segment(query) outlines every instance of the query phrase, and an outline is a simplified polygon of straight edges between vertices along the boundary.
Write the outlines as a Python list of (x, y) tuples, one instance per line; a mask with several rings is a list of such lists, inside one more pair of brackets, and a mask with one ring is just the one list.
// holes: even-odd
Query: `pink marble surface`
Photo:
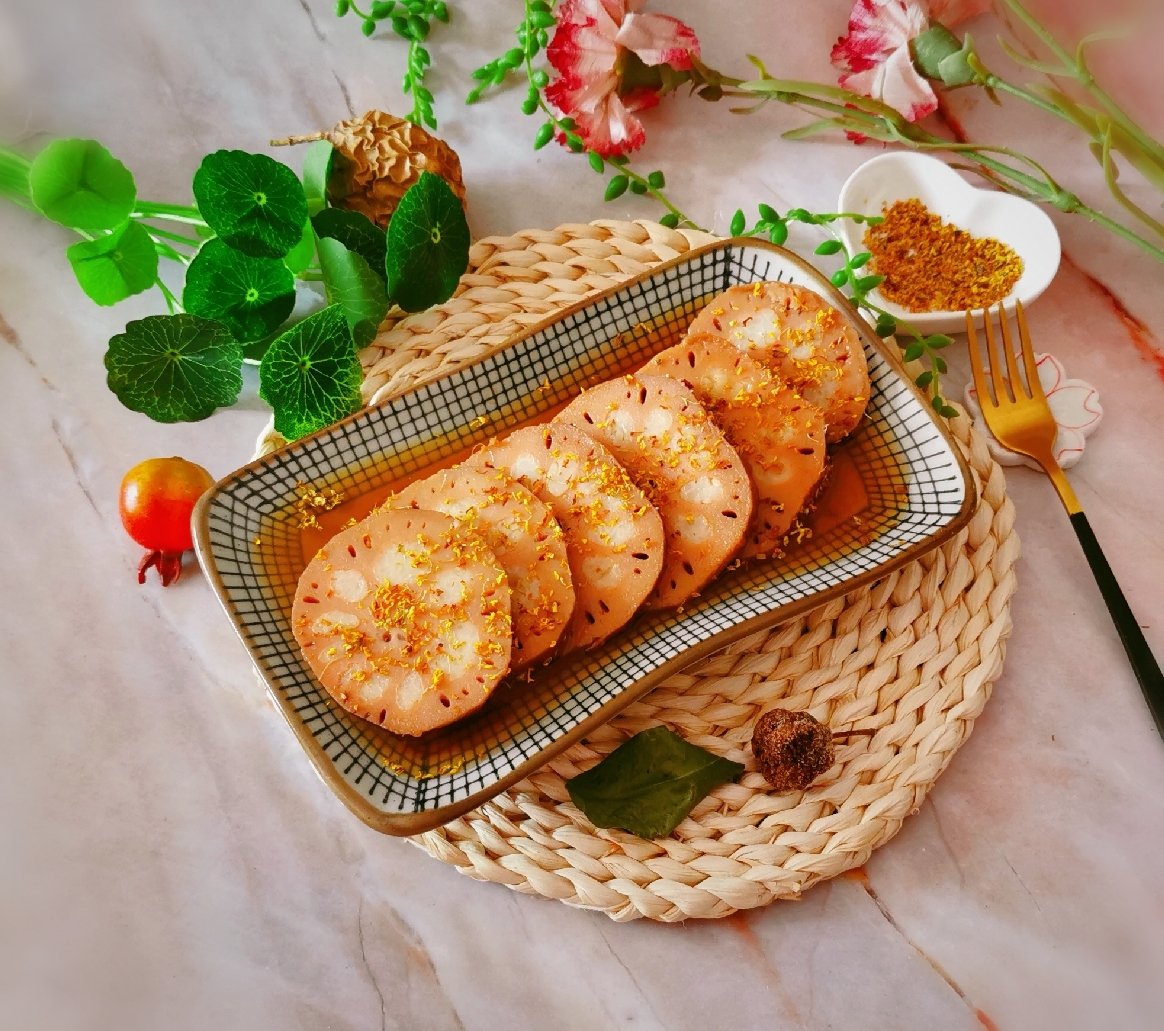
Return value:
[[(0, 492), (5, 583), (13, 588), (0, 674), (0, 1026), (24, 1029), (660, 1029), (1146, 1029), (1161, 1026), (1164, 956), (1164, 753), (1073, 534), (1047, 481), (1024, 468), (1007, 473), (1023, 547), (1006, 668), (974, 732), (919, 813), (864, 869), (789, 902), (713, 924), (628, 925), (472, 882), (401, 841), (379, 836), (354, 820), (318, 779), (253, 676), (246, 655), (197, 572), (167, 591), (134, 583), (135, 549), (118, 526), (115, 489), (124, 470), (143, 457), (179, 453), (222, 475), (247, 459), (266, 416), (250, 381), (244, 403), (199, 425), (159, 426), (123, 409), (105, 387), (101, 359), (107, 337), (159, 305), (149, 296), (98, 310), (81, 295), (63, 259), (67, 233), (9, 207), (0, 209)], [(372, 105), (400, 109), (401, 46), (362, 38), (353, 21), (335, 21), (328, 0), (20, 4), (0, 5), (4, 134), (28, 129), (99, 137), (133, 168), (144, 196), (182, 202), (200, 156), (222, 145), (260, 150), (268, 137), (317, 128)], [(1056, 214), (1066, 253), (1060, 276), (1029, 314), (1036, 343), (1100, 389), (1106, 419), (1070, 476), (1153, 647), (1164, 655), (1164, 557), (1159, 532), (1164, 491), (1164, 270), (1086, 222)], [(534, 154), (513, 96), (469, 109), (459, 104), (471, 68), (508, 46), (515, 3), (454, 3), (454, 25), (433, 34), (441, 131), (463, 157), (476, 235), (599, 217), (653, 217), (654, 208), (630, 195), (606, 206), (585, 163), (553, 147)], [(744, 120), (695, 100), (672, 100), (649, 114), (644, 167), (663, 166), (679, 206), (720, 232), (737, 206), (832, 208), (842, 181), (871, 151), (840, 142), (790, 143), (779, 137), (799, 116), (775, 106)], [(709, 63), (737, 70), (745, 44), (781, 76), (828, 78), (827, 49), (844, 24), (846, 0), (655, 1), (697, 28)], [(1022, 146), (1090, 202), (1105, 199), (1098, 170), (1073, 132), (1007, 99), (1000, 110), (965, 92), (950, 107), (971, 138)], [(1107, 60), (1123, 97), (1160, 133), (1159, 73), (1127, 55), (1158, 52), (1162, 37), (1142, 31)], [(991, 65), (1004, 66), (989, 15), (970, 25)], [(1079, 1), (1067, 12), (1079, 25), (1109, 8)], [(955, 355), (949, 395), (959, 397), (966, 365)]]

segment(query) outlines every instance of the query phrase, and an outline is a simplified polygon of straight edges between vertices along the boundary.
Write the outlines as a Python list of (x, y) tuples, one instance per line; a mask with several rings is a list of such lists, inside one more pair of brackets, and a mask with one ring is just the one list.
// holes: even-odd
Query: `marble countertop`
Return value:
[[(24, 1029), (304, 1029), (796, 1029), (1149, 1029), (1164, 1011), (1164, 752), (1072, 530), (1045, 478), (1022, 468), (1007, 472), (1023, 547), (1006, 667), (973, 734), (920, 810), (858, 876), (840, 878), (791, 901), (715, 923), (627, 924), (471, 881), (406, 843), (363, 827), (317, 777), (255, 677), (243, 648), (196, 569), (172, 589), (135, 584), (137, 550), (119, 527), (115, 493), (124, 470), (147, 456), (181, 454), (221, 476), (248, 459), (266, 415), (250, 380), (243, 403), (198, 425), (159, 426), (123, 408), (104, 385), (104, 342), (130, 319), (158, 312), (155, 295), (99, 310), (82, 296), (62, 256), (67, 232), (12, 207), (0, 207), (0, 568), (12, 594), (0, 672), (0, 1026)], [(134, 170), (142, 196), (185, 203), (201, 155), (220, 146), (261, 150), (270, 137), (318, 129), (373, 106), (400, 111), (403, 46), (333, 17), (330, 0), (0, 4), (2, 137), (31, 132), (98, 137)], [(1029, 315), (1036, 342), (1101, 391), (1106, 418), (1070, 477), (1155, 651), (1164, 656), (1164, 451), (1164, 269), (1083, 220), (1054, 213), (1065, 246), (1061, 273)], [(443, 136), (461, 153), (476, 236), (601, 217), (657, 217), (657, 209), (630, 194), (608, 205), (586, 163), (553, 146), (534, 153), (514, 95), (465, 108), (468, 71), (510, 45), (515, 2), (452, 3), (453, 25), (433, 30), (435, 104)], [(779, 138), (800, 116), (776, 105), (745, 119), (697, 100), (673, 99), (648, 114), (643, 167), (663, 167), (678, 204), (721, 233), (737, 206), (832, 208), (845, 177), (874, 151), (839, 141), (795, 144)], [(828, 81), (827, 50), (844, 25), (848, 0), (655, 0), (697, 29), (708, 62), (730, 71), (742, 65), (741, 40), (781, 75)], [(1098, 169), (1072, 132), (1015, 103), (959, 94), (950, 112), (972, 139), (1014, 144), (1043, 160), (1086, 199), (1105, 199)], [(1164, 123), (1140, 64), (1107, 62), (1130, 104), (1159, 136)], [(990, 15), (973, 27), (990, 62), (1001, 63)], [(955, 355), (951, 395), (960, 396), (965, 360)], [(1102, 5), (1074, 4), (1080, 25)]]

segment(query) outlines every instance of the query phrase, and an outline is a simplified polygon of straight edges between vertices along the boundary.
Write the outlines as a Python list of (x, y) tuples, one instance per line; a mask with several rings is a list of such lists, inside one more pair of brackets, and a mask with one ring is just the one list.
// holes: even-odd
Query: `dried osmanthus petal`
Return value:
[(405, 193), (419, 178), (422, 171), (428, 171), (446, 180), (458, 198), (464, 203), (465, 193), (459, 158), (447, 144), (409, 121), (378, 110), (371, 110), (359, 118), (342, 121), (326, 132), (287, 138), (279, 143), (298, 143), (326, 139), (335, 147), (336, 155), (328, 185), (329, 200), (337, 206), (363, 213), (383, 229)]

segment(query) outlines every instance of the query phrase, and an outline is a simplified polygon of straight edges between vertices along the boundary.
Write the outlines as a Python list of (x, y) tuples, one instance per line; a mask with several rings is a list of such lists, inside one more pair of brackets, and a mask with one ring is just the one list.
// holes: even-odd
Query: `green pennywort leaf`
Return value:
[(334, 153), (334, 146), (328, 140), (318, 140), (309, 145), (305, 154), (303, 166), (303, 185), (310, 215), (315, 215), (327, 207), (327, 185), (331, 172)]
[(304, 188), (290, 168), (267, 156), (239, 151), (221, 150), (205, 156), (193, 180), (193, 190), (200, 212), (210, 227), (227, 245), (253, 257), (282, 258), (301, 241), (303, 225), (308, 215)]
[(29, 173), (29, 182), (33, 203), (48, 218), (62, 225), (89, 233), (98, 233), (117, 228), (129, 217), (136, 199), (136, 188), (131, 173), (100, 144), (93, 140), (64, 139), (51, 142), (33, 160)]
[(566, 783), (571, 799), (597, 827), (622, 828), (647, 839), (667, 836), (710, 790), (738, 776), (745, 767), (686, 742), (665, 727), (653, 727), (632, 737), (596, 766)]
[(108, 234), (71, 245), (65, 252), (78, 282), (86, 294), (99, 305), (109, 306), (150, 288), (157, 279), (158, 255), (153, 240), (146, 229), (138, 223), (128, 220)]
[(240, 343), (255, 341), (271, 333), (287, 319), (295, 305), (294, 275), (282, 260), (250, 257), (228, 246), (222, 240), (214, 239), (205, 244), (188, 267), (182, 299), (183, 307), (192, 314), (221, 322)]
[(362, 256), (370, 268), (382, 278), (386, 278), (386, 260), (387, 240), (385, 232), (362, 213), (339, 208), (329, 208), (312, 217), (311, 221), (316, 233), (321, 238), (328, 238), (338, 241), (348, 249)]
[(468, 265), (470, 234), (462, 205), (445, 180), (429, 172), (422, 172), (418, 180), (403, 196), (389, 224), (386, 265), (390, 299), (408, 312), (418, 312), (443, 302), (451, 297)]
[(243, 357), (241, 348), (222, 324), (185, 313), (166, 316), (152, 316), (128, 324), (124, 333), (111, 338), (105, 358), (108, 385), (126, 408), (143, 413), (158, 422), (198, 421), (208, 417), (219, 407), (233, 405), (242, 389), (241, 366)]
[(374, 272), (361, 254), (349, 249), (339, 240), (327, 237), (319, 239), (318, 248), (325, 290), (329, 304), (339, 306), (343, 311), (349, 325), (356, 348), (362, 348), (372, 341), (389, 307), (389, 303), (383, 279)]
[(325, 427), (358, 410), (361, 404), (360, 387), (362, 372), (344, 312), (338, 305), (332, 305), (304, 319), (275, 340), (263, 356), (260, 366), (260, 397), (274, 408), (274, 428), (288, 440), (293, 440)]

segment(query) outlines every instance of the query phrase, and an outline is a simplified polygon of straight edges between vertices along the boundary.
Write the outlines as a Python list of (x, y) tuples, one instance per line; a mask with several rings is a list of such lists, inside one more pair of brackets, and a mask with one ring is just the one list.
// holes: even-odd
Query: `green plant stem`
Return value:
[(135, 205), (132, 216), (147, 219), (164, 219), (204, 227), (208, 224), (202, 219), (197, 207), (143, 201), (139, 200)]
[[(987, 171), (995, 182), (1027, 199), (1052, 205), (1065, 212), (1078, 213), (1111, 230), (1157, 260), (1164, 261), (1164, 250), (1133, 231), (1083, 203), (1076, 195), (1061, 188), (1037, 163), (1011, 149), (977, 144), (959, 144), (940, 138), (909, 122), (894, 109), (880, 102), (839, 88), (815, 83), (768, 78), (740, 84), (737, 92), (812, 110), (824, 111), (831, 116), (814, 124), (820, 128), (831, 125), (887, 142), (895, 142), (914, 149), (944, 151), (958, 153)], [(1037, 169), (1044, 178), (1038, 178), (991, 155), (1009, 157)]]
[(1152, 156), (1157, 164), (1164, 165), (1164, 148), (1127, 115), (1097, 83), (1083, 60), (1083, 47), (1073, 56), (1060, 45), (1052, 34), (1041, 25), (1019, 0), (1002, 0), (1015, 14), (1063, 64), (1061, 75), (1072, 78), (1104, 108), (1115, 123), (1146, 153)]
[(155, 282), (162, 293), (167, 305), (170, 314), (173, 315), (176, 311), (181, 312), (184, 310), (177, 299), (165, 285), (159, 277)]
[(146, 226), (147, 231), (156, 239), (159, 238), (182, 244), (196, 249), (201, 245), (201, 241), (176, 233), (152, 226)]
[(173, 261), (185, 266), (189, 265), (191, 260), (190, 258), (182, 254), (168, 244), (155, 238), (154, 243), (155, 249), (159, 255)]

